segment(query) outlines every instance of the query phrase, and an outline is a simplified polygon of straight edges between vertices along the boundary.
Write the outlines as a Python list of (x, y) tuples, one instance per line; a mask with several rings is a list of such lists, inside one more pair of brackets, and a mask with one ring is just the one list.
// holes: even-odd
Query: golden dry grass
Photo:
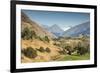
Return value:
[(43, 61), (50, 61), (52, 56), (56, 56), (59, 55), (58, 51), (59, 51), (58, 47), (53, 45), (52, 43), (48, 43), (41, 41), (40, 41), (36, 39), (32, 40), (22, 40), (22, 49), (25, 49), (30, 46), (30, 47), (35, 48), (33, 49), (40, 48), (42, 46), (44, 49), (48, 47), (50, 48), (51, 52), (50, 53), (44, 52), (42, 53), (38, 51), (37, 53), (38, 55), (35, 59), (31, 59), (24, 56), (22, 56), (23, 58), (22, 59), (22, 63), (31, 62), (33, 62), (38, 61), (36, 62)]

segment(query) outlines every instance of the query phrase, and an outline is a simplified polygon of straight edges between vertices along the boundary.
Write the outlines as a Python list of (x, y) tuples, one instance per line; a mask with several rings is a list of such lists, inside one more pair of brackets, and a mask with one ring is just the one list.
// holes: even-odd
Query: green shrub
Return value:
[(49, 53), (51, 52), (50, 48), (47, 47), (45, 51)]
[(35, 50), (38, 50), (38, 48), (35, 48)]
[(40, 41), (44, 41), (44, 39), (42, 37), (38, 36), (38, 38)]
[(37, 40), (38, 38), (39, 40), (45, 42), (46, 40), (49, 44), (50, 41), (48, 37), (48, 36), (43, 37), (37, 36)]
[(65, 50), (63, 49), (62, 51), (57, 51), (62, 55), (67, 54)]
[(90, 44), (88, 44), (87, 47), (87, 52), (90, 53)]
[(56, 43), (56, 42), (52, 44), (59, 47), (61, 47), (61, 45)]
[(41, 46), (38, 50), (38, 51), (43, 52), (45, 52), (44, 48), (42, 47)]
[(85, 53), (85, 48), (83, 47), (78, 47), (77, 49), (78, 51), (76, 52), (80, 55), (86, 54)]
[(90, 47), (89, 49), (89, 45), (87, 46), (83, 45), (85, 46), (81, 45), (81, 43), (79, 43), (76, 48), (77, 52), (77, 54), (81, 55), (85, 55), (83, 54), (89, 53)]
[(33, 35), (36, 39), (36, 33), (28, 28), (27, 26), (26, 29), (25, 27), (21, 33), (21, 37), (24, 39), (27, 39), (28, 40), (33, 38)]
[(50, 41), (48, 37), (49, 36), (45, 36), (45, 42), (46, 40), (49, 44)]
[(31, 58), (35, 58), (37, 55), (37, 51), (35, 50), (31, 47), (27, 47), (26, 49), (22, 50), (22, 53), (27, 57)]
[(69, 52), (67, 54), (71, 55), (73, 50), (71, 47), (72, 46), (65, 46), (65, 49)]
[(57, 46), (57, 44), (55, 43), (52, 44)]

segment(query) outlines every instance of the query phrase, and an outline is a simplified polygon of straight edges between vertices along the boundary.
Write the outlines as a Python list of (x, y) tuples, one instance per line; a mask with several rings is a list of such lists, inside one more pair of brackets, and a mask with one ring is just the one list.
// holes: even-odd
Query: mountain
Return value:
[(61, 36), (64, 31), (57, 25), (55, 24), (50, 27), (46, 28), (45, 29), (57, 36)]
[(83, 23), (75, 26), (64, 32), (63, 34), (64, 38), (66, 36), (70, 37), (68, 36), (72, 37), (76, 37), (80, 35), (90, 35), (90, 22), (89, 21), (84, 23)]
[(49, 38), (53, 38), (57, 37), (53, 34), (49, 32), (43, 28), (36, 22), (32, 20), (23, 12), (21, 14), (21, 20), (22, 30), (23, 32), (23, 29), (27, 27), (28, 28), (31, 30), (33, 30), (37, 35), (41, 37), (48, 36)]

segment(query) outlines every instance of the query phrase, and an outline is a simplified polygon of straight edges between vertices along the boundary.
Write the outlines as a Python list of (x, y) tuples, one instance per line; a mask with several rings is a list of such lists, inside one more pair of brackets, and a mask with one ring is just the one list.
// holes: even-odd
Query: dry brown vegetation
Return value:
[[(90, 47), (89, 48), (90, 44), (89, 46), (90, 40), (89, 42), (89, 37), (85, 37), (77, 38), (73, 39), (75, 38), (65, 39), (67, 38), (60, 38), (59, 40), (59, 38), (55, 40), (56, 39), (52, 39), (52, 40), (48, 38), (49, 42), (46, 40), (44, 40), (45, 36), (44, 38), (39, 37), (41, 38), (34, 38), (34, 37), (27, 40), (28, 39), (22, 39), (22, 52), (24, 51), (24, 53), (22, 53), (22, 59), (22, 63), (35, 62), (45, 62), (52, 61), (56, 61), (60, 59), (63, 59), (65, 56), (70, 55), (75, 55), (73, 54), (77, 55), (75, 54), (80, 55), (86, 55), (84, 54), (89, 53)], [(31, 48), (31, 51), (27, 49)]]

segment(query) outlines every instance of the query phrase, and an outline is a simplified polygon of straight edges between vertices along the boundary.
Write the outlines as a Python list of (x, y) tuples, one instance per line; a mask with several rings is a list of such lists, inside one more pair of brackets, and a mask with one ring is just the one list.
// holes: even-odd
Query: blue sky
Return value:
[(83, 13), (69, 12), (63, 12), (49, 11), (43, 11), (29, 10), (21, 10), (26, 14), (27, 14), (28, 17), (32, 20), (40, 24), (40, 25), (44, 25), (51, 26), (55, 24), (56, 24), (62, 28), (62, 29), (66, 29), (70, 27), (72, 27), (79, 24), (89, 21), (90, 21), (90, 14), (88, 13)]

